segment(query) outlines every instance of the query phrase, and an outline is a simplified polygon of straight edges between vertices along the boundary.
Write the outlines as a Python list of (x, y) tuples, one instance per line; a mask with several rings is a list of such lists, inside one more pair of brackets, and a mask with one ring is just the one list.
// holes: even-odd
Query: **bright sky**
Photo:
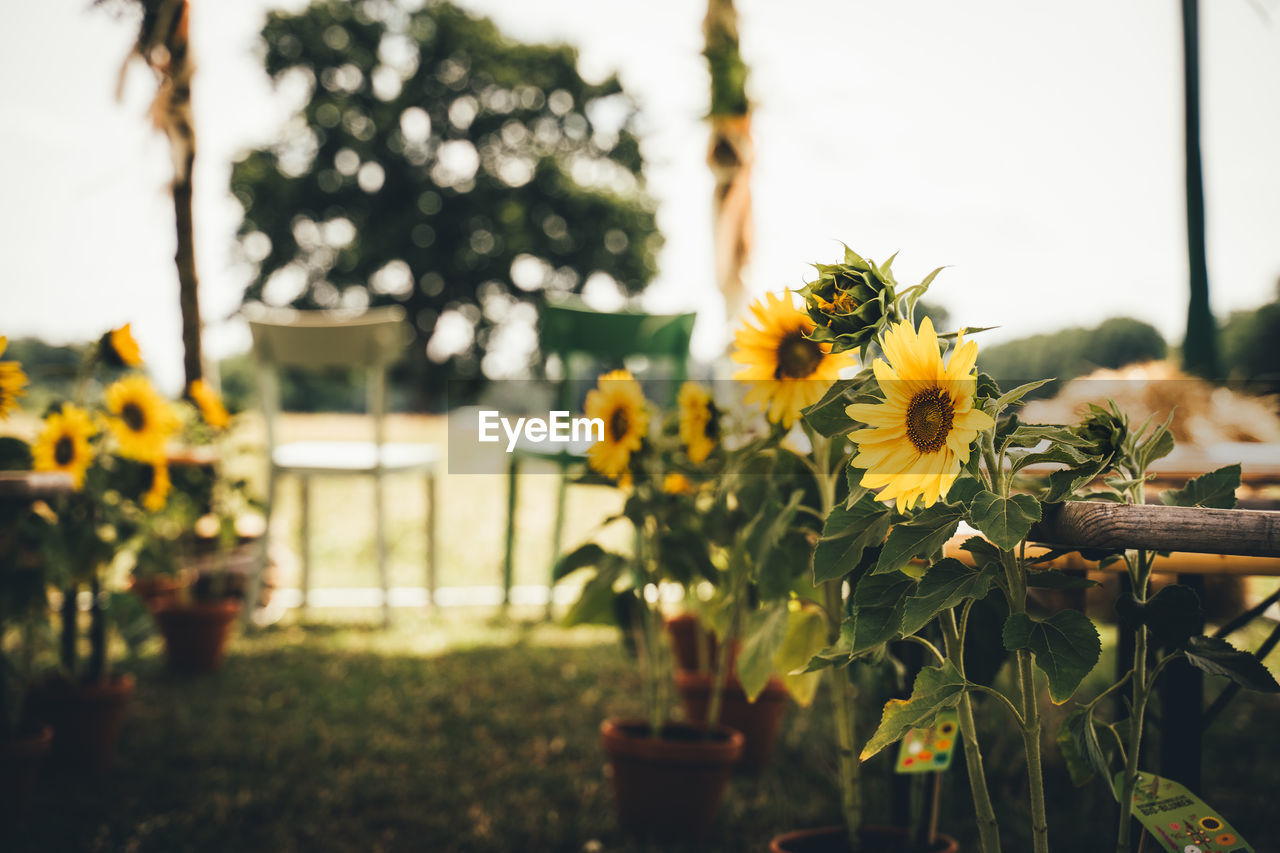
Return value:
[[(758, 252), (748, 280), (755, 291), (799, 286), (809, 262), (836, 259), (840, 240), (879, 260), (899, 249), (898, 278), (910, 284), (937, 265), (951, 264), (932, 291), (963, 325), (1002, 325), (989, 341), (1127, 314), (1148, 320), (1176, 342), (1185, 322), (1186, 285), (1181, 138), (1181, 52), (1178, 0), (1083, 0), (1068, 6), (1007, 0), (863, 2), (844, 0), (739, 0), (744, 54), (752, 69), (757, 161), (754, 184)], [(0, 34), (0, 71), (7, 82), (0, 152), (6, 171), (0, 227), (4, 264), (0, 334), (66, 341), (90, 338), (112, 325), (130, 320), (154, 371), (170, 390), (181, 380), (180, 336), (167, 147), (143, 117), (153, 86), (141, 66), (128, 75), (124, 102), (115, 101), (116, 73), (133, 37), (132, 26), (78, 0), (48, 0), (14, 8)], [(704, 356), (717, 352), (727, 336), (710, 270), (710, 179), (705, 167), (707, 77), (700, 51), (703, 4), (694, 0), (465, 0), (464, 6), (493, 16), (512, 37), (575, 43), (589, 78), (616, 69), (643, 107), (645, 152), (667, 242), (651, 307), (705, 311), (694, 346)], [(1212, 299), (1219, 316), (1273, 299), (1280, 271), (1280, 8), (1275, 0), (1219, 0), (1201, 4), (1205, 158)], [(233, 265), (231, 247), (240, 209), (226, 190), (234, 154), (272, 139), (286, 115), (261, 70), (255, 39), (270, 3), (265, 0), (195, 0), (192, 30), (197, 60), (197, 253), (211, 357), (246, 348), (245, 328), (223, 319), (236, 308), (248, 272)]]

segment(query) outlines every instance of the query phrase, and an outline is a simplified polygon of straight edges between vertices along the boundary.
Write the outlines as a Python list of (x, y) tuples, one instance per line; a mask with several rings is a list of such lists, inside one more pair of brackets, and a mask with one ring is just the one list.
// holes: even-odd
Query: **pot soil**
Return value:
[(226, 599), (209, 602), (172, 603), (155, 611), (154, 617), (164, 637), (168, 662), (172, 668), (197, 672), (210, 672), (221, 666), (231, 627), (244, 606), (240, 599)]
[[(769, 844), (770, 853), (849, 853), (850, 848), (846, 831), (843, 825), (791, 832), (774, 838)], [(887, 827), (865, 826), (860, 833), (863, 845), (863, 853), (921, 853), (918, 849), (913, 850), (909, 844), (909, 835), (906, 830)], [(955, 853), (959, 849), (956, 841), (940, 833), (928, 853)]]
[(686, 724), (668, 723), (659, 737), (652, 737), (647, 722), (632, 720), (606, 720), (601, 727), (603, 747), (610, 762), (619, 821), (623, 828), (637, 835), (664, 841), (696, 838), (705, 834), (711, 826), (727, 785), (732, 768), (742, 755), (743, 735), (723, 726), (711, 732)]
[[(772, 677), (755, 702), (749, 702), (740, 681), (734, 676), (725, 681), (719, 723), (744, 734), (744, 746), (740, 768), (749, 772), (759, 772), (769, 761), (773, 752), (779, 726), (788, 704), (788, 693), (780, 680)], [(676, 675), (676, 682), (685, 713), (690, 722), (700, 726), (705, 725), (711, 700), (713, 676), (705, 673), (678, 671)]]
[(128, 674), (121, 674), (104, 683), (76, 683), (61, 679), (50, 680), (34, 689), (29, 695), (33, 718), (49, 724), (54, 730), (52, 749), (53, 759), (61, 764), (101, 771), (107, 769), (112, 762), (127, 703), (135, 688), (135, 678)]
[(51, 749), (54, 731), (46, 725), (34, 731), (6, 738), (0, 738), (0, 816), (6, 824), (12, 824), (21, 818), (27, 810), (41, 764)]

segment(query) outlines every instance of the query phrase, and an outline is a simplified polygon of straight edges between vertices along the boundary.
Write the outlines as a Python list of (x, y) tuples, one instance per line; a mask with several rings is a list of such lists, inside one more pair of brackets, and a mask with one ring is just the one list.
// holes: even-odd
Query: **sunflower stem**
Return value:
[[(980, 846), (982, 853), (1000, 853), (999, 829), (987, 783), (981, 750), (978, 742), (970, 692), (965, 690), (961, 696), (958, 708), (959, 725), (965, 750), (966, 764), (980, 837)], [(963, 636), (958, 626), (953, 607), (945, 610), (940, 621), (943, 632), (946, 655), (964, 677)]]

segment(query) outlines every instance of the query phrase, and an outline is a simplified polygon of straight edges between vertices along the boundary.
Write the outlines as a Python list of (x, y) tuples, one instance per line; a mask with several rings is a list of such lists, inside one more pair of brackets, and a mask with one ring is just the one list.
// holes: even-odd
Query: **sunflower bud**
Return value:
[(99, 342), (99, 350), (104, 362), (111, 366), (118, 367), (138, 367), (142, 365), (142, 361), (140, 349), (132, 334), (130, 324), (125, 325), (104, 334)]
[(1110, 410), (1090, 403), (1088, 415), (1070, 431), (1087, 442), (1081, 449), (1093, 456), (1107, 460), (1108, 465), (1123, 453), (1128, 431), (1127, 417), (1112, 404)]
[(819, 274), (816, 280), (805, 285), (799, 292), (805, 299), (807, 313), (817, 326), (808, 336), (811, 340), (832, 344), (832, 352), (841, 352), (861, 347), (873, 340), (879, 330), (895, 312), (896, 284), (890, 268), (893, 258), (881, 266), (864, 259), (846, 246), (844, 263), (831, 265), (814, 264)]

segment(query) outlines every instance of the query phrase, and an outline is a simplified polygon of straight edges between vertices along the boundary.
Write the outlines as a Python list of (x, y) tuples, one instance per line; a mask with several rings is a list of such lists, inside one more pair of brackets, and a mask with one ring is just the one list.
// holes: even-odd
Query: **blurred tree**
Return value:
[(1032, 396), (1047, 397), (1055, 393), (1061, 383), (1099, 368), (1116, 368), (1133, 363), (1165, 358), (1167, 351), (1167, 344), (1156, 328), (1133, 318), (1109, 318), (1094, 329), (1075, 327), (1006, 342), (981, 349), (979, 353), (979, 368), (1005, 384), (1051, 377), (1057, 380), (1038, 389)]
[[(655, 253), (660, 244), (652, 203), (644, 191), (643, 161), (632, 125), (635, 108), (615, 77), (589, 84), (576, 71), (576, 52), (571, 47), (523, 45), (504, 38), (492, 22), (438, 1), (412, 12), (394, 3), (323, 0), (297, 14), (272, 12), (263, 31), (266, 70), (278, 85), (304, 87), (307, 99), (278, 142), (244, 156), (233, 168), (232, 189), (244, 208), (239, 247), (256, 270), (244, 299), (304, 308), (362, 307), (397, 302), (406, 307), (418, 337), (410, 365), (427, 400), (438, 403), (446, 378), (512, 375), (537, 359), (534, 336), (503, 332), (533, 323), (533, 300), (545, 292), (575, 293), (599, 273), (628, 295), (642, 290), (656, 272)], [(445, 369), (428, 370), (427, 358)]]
[(1276, 300), (1253, 310), (1232, 313), (1223, 326), (1221, 336), (1225, 366), (1231, 379), (1245, 381), (1259, 390), (1275, 393), (1280, 390), (1280, 291)]

